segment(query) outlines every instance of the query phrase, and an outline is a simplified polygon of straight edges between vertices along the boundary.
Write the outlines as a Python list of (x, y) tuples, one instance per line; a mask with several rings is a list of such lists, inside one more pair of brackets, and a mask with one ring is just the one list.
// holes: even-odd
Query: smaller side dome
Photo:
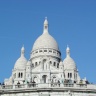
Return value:
[(70, 49), (67, 45), (66, 53), (66, 57), (63, 62), (64, 66), (64, 70), (69, 69), (73, 69), (73, 70), (77, 69), (76, 66), (75, 62), (70, 56)]
[(75, 70), (76, 69), (76, 65), (74, 61), (71, 57), (66, 57), (63, 62), (64, 66), (64, 69), (74, 69)]
[(25, 51), (24, 46), (21, 48), (21, 54), (20, 58), (16, 61), (14, 68), (15, 69), (25, 69), (27, 62), (27, 60), (24, 56)]

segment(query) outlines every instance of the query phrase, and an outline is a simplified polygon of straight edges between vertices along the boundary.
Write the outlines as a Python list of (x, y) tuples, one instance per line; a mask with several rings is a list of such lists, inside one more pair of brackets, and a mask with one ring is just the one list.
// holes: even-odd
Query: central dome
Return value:
[(48, 48), (56, 50), (59, 50), (58, 45), (56, 41), (48, 32), (48, 23), (47, 19), (45, 19), (44, 24), (44, 29), (43, 34), (39, 37), (38, 37), (33, 46), (33, 51), (41, 48)]
[(38, 38), (35, 42), (33, 46), (33, 50), (35, 50), (41, 48), (49, 48), (57, 50), (59, 50), (58, 45), (54, 38), (48, 33), (44, 33), (39, 37)]

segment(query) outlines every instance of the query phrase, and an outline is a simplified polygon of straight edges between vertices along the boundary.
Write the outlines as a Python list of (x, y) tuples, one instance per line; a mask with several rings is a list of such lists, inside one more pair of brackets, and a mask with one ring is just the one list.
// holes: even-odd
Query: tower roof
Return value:
[(38, 37), (33, 46), (33, 49), (31, 50), (35, 50), (41, 48), (49, 48), (57, 50), (59, 50), (58, 45), (55, 39), (49, 34), (48, 29), (48, 22), (47, 18), (45, 18), (44, 25), (43, 34), (39, 37)]
[(25, 69), (27, 61), (27, 60), (24, 55), (25, 51), (24, 45), (21, 49), (21, 54), (20, 59), (19, 57), (15, 64), (14, 69), (23, 69), (21, 68)]
[(70, 57), (70, 50), (69, 46), (67, 46), (66, 51), (66, 57), (63, 62), (65, 71), (67, 69), (74, 69), (75, 70), (76, 69), (76, 65), (74, 60)]

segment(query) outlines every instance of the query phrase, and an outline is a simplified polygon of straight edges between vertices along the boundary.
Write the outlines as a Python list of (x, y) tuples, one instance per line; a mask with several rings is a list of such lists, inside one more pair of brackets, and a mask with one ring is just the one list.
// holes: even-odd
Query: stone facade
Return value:
[(21, 49), (21, 54), (20, 58), (16, 61), (15, 65), (12, 71), (12, 74), (9, 79), (5, 79), (4, 81), (4, 85), (1, 85), (0, 90), (0, 92), (1, 96), (41, 96), (96, 96), (96, 85), (91, 84), (85, 79), (87, 78), (82, 79), (80, 78), (75, 61), (71, 58), (70, 53), (70, 49), (67, 45), (66, 52), (66, 58), (62, 61), (61, 57), (61, 53), (59, 49), (58, 45), (55, 39), (49, 34), (48, 29), (48, 24), (47, 17), (44, 22), (44, 26), (43, 33), (40, 37), (38, 37), (33, 46), (30, 56), (29, 60), (26, 59), (24, 55), (25, 54), (25, 50), (24, 45)]

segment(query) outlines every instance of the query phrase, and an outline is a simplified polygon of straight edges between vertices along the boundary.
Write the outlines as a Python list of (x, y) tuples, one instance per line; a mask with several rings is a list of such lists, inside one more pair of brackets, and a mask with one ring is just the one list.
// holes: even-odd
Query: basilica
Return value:
[(12, 70), (12, 72), (11, 76), (7, 79), (4, 80), (4, 84), (0, 86), (0, 96), (96, 96), (96, 85), (94, 84), (92, 84), (85, 79), (87, 78), (80, 78), (78, 70), (75, 62), (71, 56), (70, 53), (70, 49), (68, 45), (65, 51), (66, 51), (66, 56), (62, 62), (61, 55), (61, 53), (59, 49), (59, 47), (56, 41), (50, 34), (48, 30), (48, 22), (47, 18), (45, 18), (43, 28), (43, 32), (36, 40), (33, 45), (33, 47), (30, 53), (30, 57), (29, 60), (26, 59), (24, 55), (25, 54), (25, 50), (24, 45), (21, 49), (21, 54), (19, 58), (16, 61)]

